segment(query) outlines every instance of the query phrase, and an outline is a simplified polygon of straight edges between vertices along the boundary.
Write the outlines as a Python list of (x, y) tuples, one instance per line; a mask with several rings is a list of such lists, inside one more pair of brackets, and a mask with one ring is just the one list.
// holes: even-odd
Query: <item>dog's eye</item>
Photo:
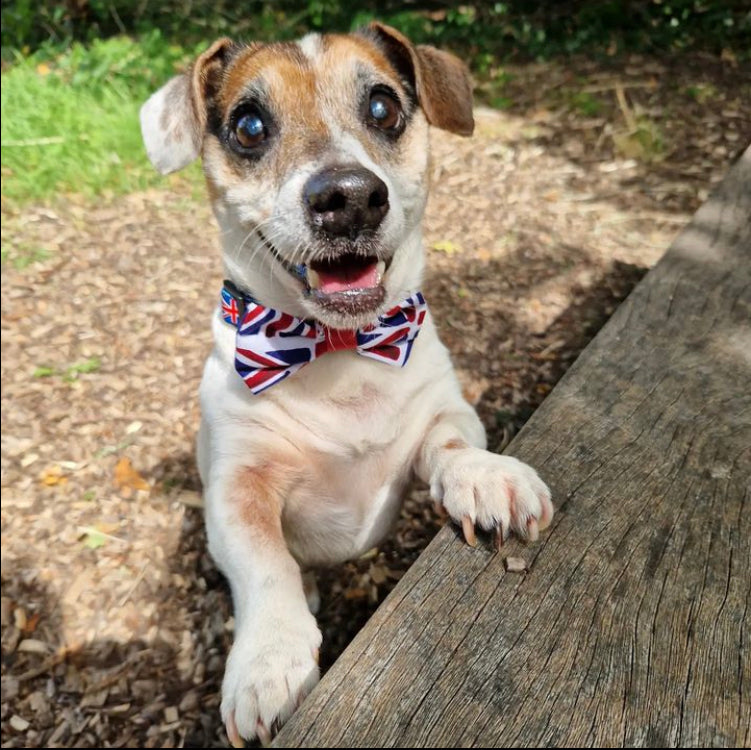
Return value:
[(368, 109), (369, 119), (372, 124), (380, 129), (387, 131), (396, 131), (402, 123), (402, 113), (401, 108), (397, 100), (389, 94), (382, 91), (376, 91), (371, 94)]
[(239, 118), (235, 127), (235, 136), (239, 145), (244, 148), (253, 148), (263, 142), (267, 136), (267, 129), (260, 115), (254, 111)]

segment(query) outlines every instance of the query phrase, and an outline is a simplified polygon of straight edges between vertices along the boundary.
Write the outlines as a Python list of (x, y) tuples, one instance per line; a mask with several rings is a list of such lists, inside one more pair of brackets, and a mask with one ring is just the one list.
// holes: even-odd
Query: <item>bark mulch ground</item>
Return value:
[[(2, 343), (2, 744), (7, 747), (221, 746), (226, 741), (217, 712), (223, 665), (233, 635), (228, 589), (206, 553), (193, 444), (198, 418), (196, 393), (203, 361), (210, 347), (209, 319), (221, 282), (215, 227), (205, 204), (164, 190), (126, 196), (92, 206), (71, 196), (48, 207), (3, 208)], [(513, 105), (504, 113), (481, 109), (472, 141), (435, 133), (433, 191), (425, 224), (429, 269), (424, 290), (471, 399), (477, 404), (495, 450), (501, 451), (614, 309), (661, 254), (745, 144), (751, 131), (748, 84), (742, 70), (699, 58), (676, 63), (633, 57), (608, 67), (586, 62), (518, 68), (505, 87)], [(414, 487), (393, 537), (363, 558), (322, 574), (323, 667), (329, 666), (440, 527), (423, 487)]]

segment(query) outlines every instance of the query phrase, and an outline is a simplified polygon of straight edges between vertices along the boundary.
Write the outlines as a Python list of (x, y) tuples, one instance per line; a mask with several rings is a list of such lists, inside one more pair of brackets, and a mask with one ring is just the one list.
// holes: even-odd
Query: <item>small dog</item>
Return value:
[(225, 283), (213, 322), (215, 345), (206, 365), (200, 390), (202, 421), (198, 437), (198, 465), (204, 485), (209, 550), (231, 584), (237, 626), (223, 681), (221, 712), (232, 744), (258, 736), (266, 742), (317, 682), (321, 635), (313, 615), (318, 597), (308, 568), (352, 559), (380, 542), (393, 523), (410, 476), (419, 476), (473, 545), (476, 526), (495, 532), (500, 544), (510, 531), (533, 542), (554, 514), (549, 491), (533, 469), (513, 458), (487, 452), (483, 425), (462, 395), (445, 346), (440, 343), (420, 288), (423, 271), (421, 224), (428, 191), (428, 125), (466, 136), (474, 131), (471, 85), (467, 69), (456, 57), (428, 46), (415, 46), (397, 30), (377, 23), (350, 35), (308, 35), (295, 43), (241, 45), (222, 38), (197, 58), (189, 71), (172, 79), (146, 102), (140, 111), (143, 136), (151, 162), (164, 174), (183, 168), (201, 155), (211, 202), (222, 233)]

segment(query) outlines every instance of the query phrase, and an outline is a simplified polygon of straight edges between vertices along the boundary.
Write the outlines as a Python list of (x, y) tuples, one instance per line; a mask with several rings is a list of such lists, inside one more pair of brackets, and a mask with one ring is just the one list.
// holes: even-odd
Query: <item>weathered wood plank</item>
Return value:
[(751, 746), (751, 275), (751, 153), (750, 149), (674, 244), (594, 340), (513, 443), (510, 452), (538, 467), (553, 489), (558, 511), (553, 527), (538, 544), (525, 548), (512, 543), (508, 553), (526, 557), (532, 570), (526, 575), (505, 572), (500, 555), (465, 546), (450, 527), (442, 531), (277, 738), (275, 746), (337, 747), (568, 746)]

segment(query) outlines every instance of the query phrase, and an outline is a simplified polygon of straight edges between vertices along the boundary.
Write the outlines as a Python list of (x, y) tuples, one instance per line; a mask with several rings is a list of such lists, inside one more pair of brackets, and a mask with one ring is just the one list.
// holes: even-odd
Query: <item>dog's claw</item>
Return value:
[(225, 727), (230, 745), (235, 748), (244, 748), (244, 743), (238, 732), (233, 711), (228, 716)]
[(312, 653), (314, 661), (318, 664), (319, 664), (320, 654), (320, 649), (316, 648), (314, 648)]
[(498, 525), (495, 530), (494, 539), (496, 550), (500, 552), (507, 538), (508, 532), (502, 525)]
[(259, 719), (256, 726), (257, 734), (259, 740), (264, 747), (271, 745), (272, 737), (271, 733), (269, 730), (261, 720)]
[(530, 542), (534, 542), (538, 540), (539, 536), (539, 529), (537, 520), (534, 518), (529, 518), (526, 523), (527, 527), (527, 537)]
[(470, 546), (475, 547), (477, 546), (477, 541), (473, 522), (469, 515), (465, 515), (462, 520), (463, 533), (466, 541)]

